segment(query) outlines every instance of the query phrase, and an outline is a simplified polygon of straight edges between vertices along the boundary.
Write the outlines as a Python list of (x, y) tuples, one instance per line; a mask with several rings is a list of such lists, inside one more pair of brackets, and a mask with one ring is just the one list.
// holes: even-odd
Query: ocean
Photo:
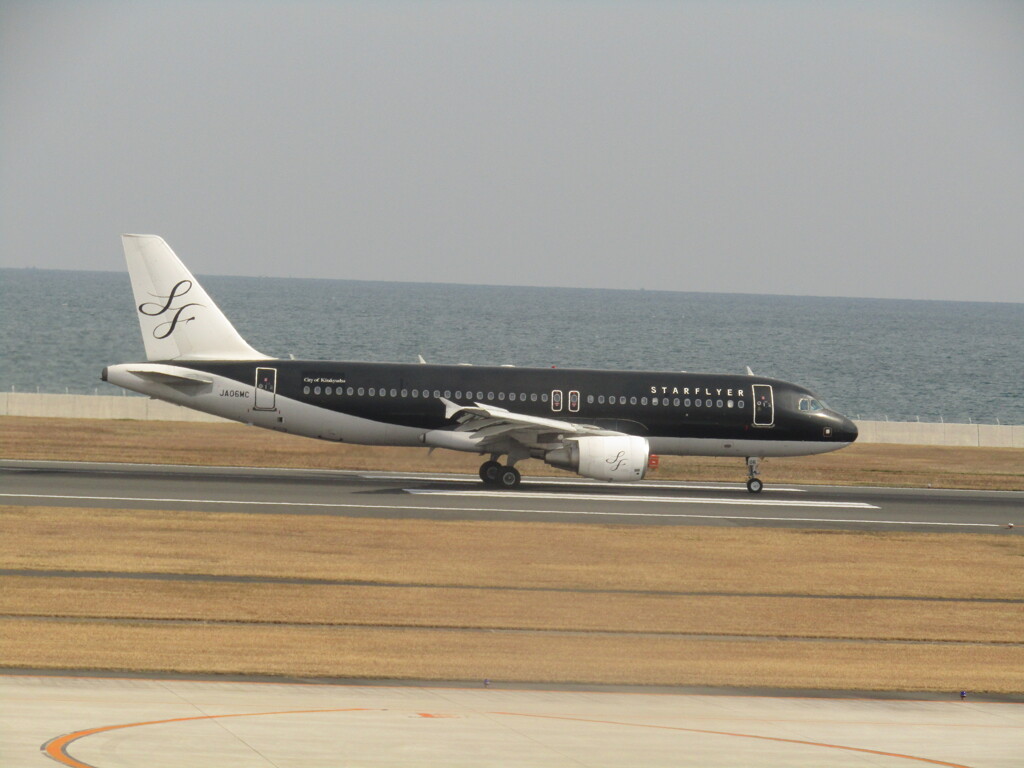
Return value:
[[(1024, 424), (1024, 304), (951, 302), (437, 284), (211, 276), (199, 276), (206, 289), (250, 344), (267, 355), (299, 358), (415, 362), (419, 354), (432, 363), (501, 364), (619, 369), (742, 372), (749, 366), (758, 373), (809, 386), (831, 406), (853, 418)], [(19, 392), (119, 394), (121, 390), (98, 380), (104, 365), (145, 359), (127, 273), (17, 269), (0, 269), (0, 389)]]

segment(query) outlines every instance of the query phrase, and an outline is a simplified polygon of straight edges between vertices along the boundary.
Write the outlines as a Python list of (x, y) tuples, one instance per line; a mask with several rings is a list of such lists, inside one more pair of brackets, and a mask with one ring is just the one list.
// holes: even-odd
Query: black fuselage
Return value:
[(320, 408), (386, 424), (428, 430), (450, 426), (441, 397), (459, 404), (484, 403), (524, 414), (596, 425), (606, 429), (652, 438), (750, 439), (776, 441), (852, 442), (857, 428), (845, 417), (826, 408), (801, 409), (801, 402), (819, 402), (807, 389), (781, 380), (755, 376), (670, 372), (644, 372), (583, 369), (490, 367), (357, 362), (270, 360), (258, 362), (187, 362), (187, 367), (239, 382), (236, 396), (248, 396), (255, 384), (255, 396), (262, 399), (267, 410), (279, 396)]

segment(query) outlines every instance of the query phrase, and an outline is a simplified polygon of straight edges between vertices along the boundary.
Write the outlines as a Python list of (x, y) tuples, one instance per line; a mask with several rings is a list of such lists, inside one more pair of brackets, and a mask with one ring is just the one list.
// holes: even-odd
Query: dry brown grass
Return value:
[(1011, 692), (1024, 690), (1024, 649), (1019, 646), (890, 645), (859, 642), (763, 642), (667, 638), (654, 636), (623, 638), (611, 636), (420, 630), (355, 629), (192, 625), (187, 628), (11, 620), (3, 621), (6, 665), (39, 668), (105, 668), (204, 673), (235, 673), (380, 678), (530, 680), (558, 682), (762, 686), (795, 688), (901, 690), (959, 690)]
[(565, 631), (741, 635), (745, 636), (1017, 643), (1024, 628), (1020, 604), (900, 600), (668, 595), (516, 591), (481, 589), (369, 587), (312, 585), (182, 582), (97, 578), (6, 577), (0, 601), (0, 615), (117, 618), (350, 626), (423, 627)]
[[(1024, 599), (1024, 543), (1014, 535), (862, 534), (784, 530), (385, 520), (306, 516), (5, 507), (0, 508), (0, 567), (314, 578), (380, 583), (371, 585), (305, 585), (69, 577), (4, 576), (0, 602), (3, 666), (403, 678), (657, 683), (828, 688), (1022, 690), (1024, 621), (1019, 604), (976, 602), (969, 598)], [(902, 595), (899, 600), (783, 597), (779, 595)], [(642, 594), (642, 590), (743, 593), (736, 595)], [(961, 645), (872, 643), (886, 640), (959, 641)], [(765, 640), (709, 639), (706, 635), (762, 636)], [(929, 595), (959, 598), (953, 602), (911, 599)]]
[(192, 512), (0, 506), (0, 568), (18, 568), (319, 578), (402, 584), (719, 592), (967, 598), (1024, 598), (1024, 539), (1004, 534), (862, 533), (776, 529), (414, 520)]
[[(231, 424), (0, 417), (0, 458), (158, 463), (366, 470), (389, 470), (475, 473), (481, 460), (474, 455), (410, 448), (388, 448), (329, 443)], [(1008, 490), (1024, 490), (1024, 449), (857, 444), (836, 453), (765, 461), (763, 474), (767, 482), (924, 486)], [(741, 461), (696, 457), (664, 457), (653, 478), (741, 482), (746, 475)], [(520, 465), (526, 475), (565, 475), (533, 459)]]

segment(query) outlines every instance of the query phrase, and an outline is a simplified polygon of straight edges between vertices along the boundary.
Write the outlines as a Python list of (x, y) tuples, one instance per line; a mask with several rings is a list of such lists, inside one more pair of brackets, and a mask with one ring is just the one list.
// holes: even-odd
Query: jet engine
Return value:
[(567, 441), (563, 447), (546, 452), (542, 459), (550, 465), (575, 472), (582, 476), (600, 480), (625, 482), (641, 480), (647, 471), (649, 457), (649, 443), (644, 437), (624, 435), (608, 436), (586, 436)]

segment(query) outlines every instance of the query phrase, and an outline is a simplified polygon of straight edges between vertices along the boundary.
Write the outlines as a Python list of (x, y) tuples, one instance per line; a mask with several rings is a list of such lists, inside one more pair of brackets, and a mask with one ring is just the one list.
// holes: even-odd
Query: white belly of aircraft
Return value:
[(225, 377), (167, 364), (141, 363), (107, 366), (107, 381), (133, 391), (189, 408), (243, 423), (307, 437), (372, 445), (421, 445), (420, 436), (424, 430), (387, 424), (329, 410), (278, 395), (274, 399), (273, 408), (256, 408), (256, 388)]

